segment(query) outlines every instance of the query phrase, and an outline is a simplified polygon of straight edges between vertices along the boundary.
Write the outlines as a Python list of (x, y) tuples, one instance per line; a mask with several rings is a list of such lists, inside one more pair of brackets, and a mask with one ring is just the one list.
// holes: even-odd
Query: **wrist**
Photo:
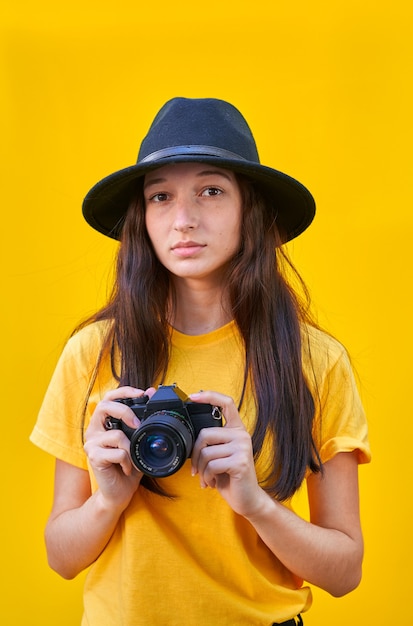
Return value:
[(249, 509), (244, 516), (253, 526), (258, 523), (264, 519), (269, 515), (273, 515), (275, 509), (277, 504), (265, 490), (260, 487), (253, 504)]
[(121, 500), (118, 498), (108, 498), (100, 489), (96, 489), (98, 490), (93, 494), (96, 515), (100, 517), (113, 518), (117, 520), (130, 503), (131, 497), (126, 498), (128, 499)]

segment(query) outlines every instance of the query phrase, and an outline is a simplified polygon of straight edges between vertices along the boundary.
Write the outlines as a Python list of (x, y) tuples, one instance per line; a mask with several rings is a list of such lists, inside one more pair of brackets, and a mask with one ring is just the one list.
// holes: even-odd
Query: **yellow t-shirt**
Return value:
[[(190, 460), (175, 474), (162, 480), (168, 492), (176, 495), (173, 500), (160, 497), (140, 488), (123, 514), (107, 547), (89, 570), (85, 585), (83, 626), (180, 626), (184, 624), (202, 626), (267, 626), (290, 618), (308, 609), (311, 603), (311, 591), (279, 562), (244, 518), (234, 513), (216, 490), (200, 488), (198, 479), (190, 475)], [(96, 405), (106, 391), (117, 387), (108, 362), (103, 363), (92, 389), (84, 418), (84, 402), (102, 342), (105, 323), (96, 323), (85, 328), (69, 340), (54, 373), (31, 438), (34, 443), (56, 457), (81, 468), (89, 469), (82, 441), (82, 429), (86, 427)], [(319, 331), (308, 329), (303, 351), (305, 371), (311, 386), (316, 386), (323, 418), (317, 413), (314, 423), (314, 434), (324, 462), (340, 451), (358, 450), (360, 463), (370, 459), (366, 421), (346, 353), (339, 343)], [(213, 332), (200, 336), (187, 336), (173, 330), (171, 360), (164, 384), (176, 383), (188, 394), (203, 389), (211, 389), (232, 396), (237, 403), (241, 394), (244, 375), (244, 350), (234, 322)], [(254, 402), (248, 390), (240, 412), (246, 426), (252, 432), (255, 415)], [(312, 356), (312, 367), (308, 360), (309, 348)], [(97, 488), (92, 475), (92, 487)]]

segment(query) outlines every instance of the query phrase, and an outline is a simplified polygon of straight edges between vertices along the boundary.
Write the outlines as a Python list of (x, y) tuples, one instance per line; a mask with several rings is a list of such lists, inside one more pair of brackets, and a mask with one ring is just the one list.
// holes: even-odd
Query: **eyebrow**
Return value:
[[(211, 170), (203, 170), (195, 175), (198, 177), (203, 177), (211, 175), (216, 175), (221, 176), (225, 178), (231, 182), (232, 180), (230, 176), (224, 171), (216, 169)], [(159, 184), (167, 182), (167, 178), (163, 177), (159, 177), (150, 180), (144, 183), (144, 189), (150, 186)]]

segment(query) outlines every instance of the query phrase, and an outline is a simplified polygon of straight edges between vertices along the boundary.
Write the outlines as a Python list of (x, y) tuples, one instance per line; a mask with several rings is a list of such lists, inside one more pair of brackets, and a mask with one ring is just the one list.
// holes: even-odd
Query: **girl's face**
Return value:
[(208, 164), (194, 163), (183, 163), (163, 166), (146, 175), (144, 183), (144, 193), (146, 212), (146, 227), (158, 259), (174, 276), (185, 279), (219, 280), (222, 275), (222, 271), (239, 248), (241, 227), (242, 207), (241, 193), (234, 172)]

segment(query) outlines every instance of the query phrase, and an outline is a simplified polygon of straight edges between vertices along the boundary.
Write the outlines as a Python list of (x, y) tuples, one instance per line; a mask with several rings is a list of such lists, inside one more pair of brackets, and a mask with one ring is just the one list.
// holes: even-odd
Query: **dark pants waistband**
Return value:
[(285, 621), (281, 623), (273, 623), (273, 625), (271, 626), (303, 626), (303, 621), (301, 615), (298, 615), (298, 616), (289, 620)]

